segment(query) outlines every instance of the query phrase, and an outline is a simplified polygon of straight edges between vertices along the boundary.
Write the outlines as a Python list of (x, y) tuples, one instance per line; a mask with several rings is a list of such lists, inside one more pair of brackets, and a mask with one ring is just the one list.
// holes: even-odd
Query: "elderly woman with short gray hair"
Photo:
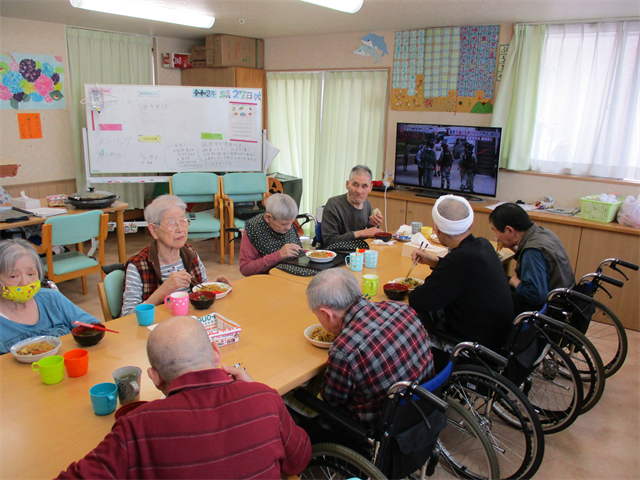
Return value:
[(96, 318), (80, 309), (57, 290), (41, 287), (43, 280), (43, 272), (39, 255), (30, 243), (21, 239), (0, 241), (0, 355), (8, 353), (13, 345), (23, 340), (40, 335), (61, 336), (68, 334), (74, 328), (73, 321), (80, 321), (90, 323), (100, 323)]
[(245, 276), (267, 273), (271, 268), (278, 267), (290, 273), (301, 275), (305, 275), (304, 270), (310, 270), (297, 267), (297, 273), (292, 265), (279, 265), (282, 261), (300, 256), (303, 252), (302, 245), (294, 225), (298, 212), (298, 208), (294, 200), (286, 194), (274, 194), (267, 198), (265, 213), (257, 215), (246, 222), (245, 231), (241, 241), (240, 254), (240, 272)]
[[(157, 305), (161, 304), (166, 296), (176, 291), (188, 291), (190, 287), (208, 281), (204, 266), (194, 248), (186, 243), (190, 221), (186, 215), (186, 205), (179, 197), (172, 195), (161, 195), (145, 208), (144, 215), (153, 239), (150, 246), (146, 247), (128, 260), (125, 268), (126, 272), (121, 316), (134, 313), (136, 306), (142, 303)], [(217, 276), (216, 281), (231, 284), (225, 276)]]

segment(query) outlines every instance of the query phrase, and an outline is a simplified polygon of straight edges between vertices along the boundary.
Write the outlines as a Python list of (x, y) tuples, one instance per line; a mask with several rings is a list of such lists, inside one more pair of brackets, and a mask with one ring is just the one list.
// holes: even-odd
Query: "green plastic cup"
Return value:
[(363, 277), (363, 293), (368, 296), (373, 297), (377, 294), (379, 279), (378, 275), (366, 274)]
[(44, 384), (50, 385), (58, 383), (63, 380), (64, 372), (64, 360), (63, 356), (57, 355), (46, 357), (36, 362), (32, 363), (31, 367), (33, 371), (39, 371)]

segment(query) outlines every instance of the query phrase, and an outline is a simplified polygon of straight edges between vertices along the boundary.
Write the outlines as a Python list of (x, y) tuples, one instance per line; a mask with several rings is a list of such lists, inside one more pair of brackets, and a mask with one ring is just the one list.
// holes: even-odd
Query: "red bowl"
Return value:
[(408, 286), (402, 284), (396, 283), (388, 283), (383, 286), (384, 293), (388, 296), (387, 297), (393, 300), (401, 300), (405, 297), (409, 290)]
[(386, 242), (392, 239), (392, 233), (382, 232), (384, 233), (379, 233), (375, 235), (375, 238)]
[[(190, 301), (194, 308), (201, 310), (207, 309), (212, 306), (216, 298), (216, 294), (214, 292), (204, 291), (200, 291), (196, 292), (192, 292), (189, 296)], [(201, 297), (206, 297), (206, 300), (201, 300)]]

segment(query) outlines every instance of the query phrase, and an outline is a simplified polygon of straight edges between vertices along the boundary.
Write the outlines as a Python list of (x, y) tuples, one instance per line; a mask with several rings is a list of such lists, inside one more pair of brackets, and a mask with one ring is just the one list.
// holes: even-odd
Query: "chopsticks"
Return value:
[[(408, 273), (404, 280), (405, 281), (408, 279), (412, 271), (417, 264), (419, 260), (419, 258), (417, 255), (416, 258), (413, 262), (411, 267), (410, 268)], [(423, 249), (424, 242), (421, 242), (420, 246), (418, 251), (422, 251)]]
[(73, 324), (76, 325), (94, 329), (98, 330), (111, 332), (114, 333), (120, 333), (116, 331), (109, 329), (106, 328), (101, 325), (87, 323), (78, 321), (74, 321)]

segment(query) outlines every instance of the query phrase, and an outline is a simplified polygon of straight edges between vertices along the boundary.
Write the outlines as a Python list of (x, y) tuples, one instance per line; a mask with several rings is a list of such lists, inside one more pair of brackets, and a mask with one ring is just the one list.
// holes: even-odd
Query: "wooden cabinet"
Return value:
[[(602, 260), (615, 257), (640, 265), (640, 236), (600, 230), (596, 230), (583, 228), (577, 260), (577, 266), (575, 270), (577, 279), (588, 273), (593, 273)], [(625, 327), (635, 330), (640, 330), (640, 273), (620, 267), (629, 278), (627, 282), (620, 274), (608, 268), (604, 269), (603, 274), (625, 281), (624, 287), (620, 288), (607, 284), (603, 284), (612, 296), (611, 300), (602, 290), (596, 295), (596, 299), (609, 307), (619, 318)]]
[(225, 87), (248, 88), (261, 88), (263, 93), (262, 97), (263, 115), (263, 129), (266, 124), (266, 79), (264, 70), (260, 69), (241, 67), (209, 67), (207, 68), (199, 68), (185, 69), (181, 70), (181, 84), (184, 86), (206, 86)]
[[(574, 217), (564, 217), (535, 211), (529, 213), (532, 220), (537, 224), (554, 232), (561, 240), (566, 250), (577, 279), (588, 273), (594, 272), (600, 262), (606, 258), (616, 257), (640, 265), (640, 230), (622, 226), (616, 223), (606, 224)], [(394, 190), (387, 193), (387, 230), (394, 233), (400, 225), (418, 221), (429, 227), (433, 222), (431, 214), (435, 199), (417, 197), (411, 192)], [(630, 279), (621, 289), (611, 286), (605, 286), (614, 297), (610, 300), (604, 292), (598, 294), (597, 299), (612, 309), (618, 316), (627, 329), (640, 330), (640, 272), (624, 271)], [(486, 208), (487, 203), (472, 203), (475, 218), (471, 231), (476, 237), (484, 237), (490, 240), (495, 238), (488, 219), (491, 211)], [(384, 213), (384, 199), (381, 192), (372, 192), (369, 196), (370, 202)], [(610, 270), (602, 273), (616, 278), (624, 279), (617, 273)], [(510, 262), (509, 273), (512, 274), (516, 263)]]

